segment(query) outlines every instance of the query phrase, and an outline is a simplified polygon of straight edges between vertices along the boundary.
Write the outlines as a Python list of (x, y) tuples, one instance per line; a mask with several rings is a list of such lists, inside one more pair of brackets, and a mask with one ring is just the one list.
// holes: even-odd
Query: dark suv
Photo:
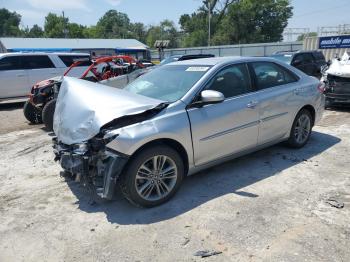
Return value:
[(321, 72), (321, 68), (327, 64), (324, 56), (322, 52), (318, 51), (300, 51), (296, 52), (278, 52), (270, 56), (291, 65), (297, 68), (307, 74), (319, 78), (322, 76)]

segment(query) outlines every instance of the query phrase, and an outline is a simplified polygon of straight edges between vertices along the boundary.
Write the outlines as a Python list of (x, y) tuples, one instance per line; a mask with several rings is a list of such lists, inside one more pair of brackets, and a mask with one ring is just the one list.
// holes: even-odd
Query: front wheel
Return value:
[(44, 106), (42, 114), (43, 123), (44, 123), (46, 128), (50, 131), (54, 130), (53, 129), (53, 121), (56, 104), (56, 99), (54, 99), (50, 101)]
[(34, 106), (29, 100), (25, 102), (23, 109), (23, 111), (25, 118), (33, 124), (38, 124), (42, 123), (42, 112), (41, 108)]
[(290, 136), (287, 142), (289, 146), (296, 148), (300, 148), (304, 146), (306, 144), (310, 137), (312, 129), (312, 117), (309, 111), (305, 109), (302, 109), (297, 115), (294, 121), (291, 129)]
[(177, 151), (165, 145), (160, 145), (144, 149), (131, 159), (126, 168), (120, 180), (120, 185), (124, 196), (134, 205), (144, 207), (151, 207), (159, 205), (169, 200), (176, 192), (180, 186), (184, 176), (184, 166), (183, 161)]

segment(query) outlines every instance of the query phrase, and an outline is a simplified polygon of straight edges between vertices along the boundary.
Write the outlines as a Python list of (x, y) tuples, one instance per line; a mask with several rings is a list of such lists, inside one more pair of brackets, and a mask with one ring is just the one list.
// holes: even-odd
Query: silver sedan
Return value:
[(196, 173), (200, 170), (265, 147), (284, 141), (291, 147), (301, 148), (308, 142), (314, 124), (322, 117), (324, 106), (323, 86), (319, 81), (286, 64), (267, 58), (226, 57), (202, 59), (171, 63), (151, 71), (122, 89), (117, 89), (68, 77), (63, 82), (57, 103), (54, 119), (54, 130), (57, 136), (54, 140), (54, 150), (66, 176), (70, 176), (91, 186), (100, 197), (111, 199), (116, 185), (120, 185), (123, 193), (129, 201), (139, 206), (150, 207), (161, 204), (170, 199), (179, 188), (185, 176)]

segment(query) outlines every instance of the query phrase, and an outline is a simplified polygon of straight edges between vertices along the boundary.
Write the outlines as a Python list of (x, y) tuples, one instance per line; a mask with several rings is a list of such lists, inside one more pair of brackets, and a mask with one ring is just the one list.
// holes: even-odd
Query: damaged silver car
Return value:
[(210, 58), (177, 62), (160, 67), (141, 77), (121, 90), (72, 78), (66, 78), (61, 87), (54, 117), (54, 130), (57, 136), (54, 140), (54, 149), (56, 157), (67, 175), (74, 177), (93, 187), (101, 198), (112, 199), (116, 185), (120, 186), (125, 197), (131, 202), (139, 206), (150, 207), (161, 204), (170, 199), (179, 188), (185, 176), (219, 163), (285, 140), (291, 146), (299, 148), (306, 144), (310, 136), (313, 125), (320, 119), (324, 108), (324, 96), (319, 81), (286, 64), (267, 58), (225, 57), (227, 58)]

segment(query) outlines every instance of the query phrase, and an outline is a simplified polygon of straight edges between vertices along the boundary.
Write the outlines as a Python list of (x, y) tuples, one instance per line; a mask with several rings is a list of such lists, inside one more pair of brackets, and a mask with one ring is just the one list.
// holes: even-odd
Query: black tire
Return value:
[(46, 104), (43, 109), (42, 113), (42, 117), (43, 123), (44, 123), (46, 128), (50, 131), (54, 130), (53, 129), (53, 121), (56, 104), (56, 99), (54, 99), (46, 103)]
[[(178, 152), (170, 147), (163, 145), (156, 145), (158, 146), (150, 147), (146, 148), (138, 153), (134, 156), (130, 160), (120, 178), (120, 184), (121, 190), (125, 198), (129, 200), (133, 204), (139, 207), (152, 207), (157, 206), (166, 202), (174, 195), (179, 188), (181, 184), (184, 177), (184, 166), (183, 161)], [(172, 188), (163, 198), (155, 200), (147, 200), (140, 196), (137, 191), (136, 180), (136, 176), (140, 167), (155, 156), (165, 156), (171, 159), (176, 166), (177, 174), (176, 183), (174, 180), (173, 183)], [(158, 189), (160, 185), (156, 183), (152, 185), (153, 189), (149, 190), (156, 194)]]
[[(304, 146), (308, 141), (310, 137), (312, 131), (313, 123), (313, 119), (311, 114), (310, 111), (306, 110), (307, 109), (302, 109), (296, 116), (294, 121), (290, 132), (290, 136), (288, 140), (287, 141), (287, 145), (293, 148), (300, 148)], [(307, 118), (309, 122), (308, 133), (302, 141), (298, 141), (296, 133), (297, 133), (296, 129), (298, 124), (299, 119), (304, 118), (302, 117), (306, 117)]]
[(23, 108), (23, 112), (26, 119), (33, 124), (41, 124), (42, 122), (42, 109), (34, 106), (29, 100), (27, 101), (26, 101)]

